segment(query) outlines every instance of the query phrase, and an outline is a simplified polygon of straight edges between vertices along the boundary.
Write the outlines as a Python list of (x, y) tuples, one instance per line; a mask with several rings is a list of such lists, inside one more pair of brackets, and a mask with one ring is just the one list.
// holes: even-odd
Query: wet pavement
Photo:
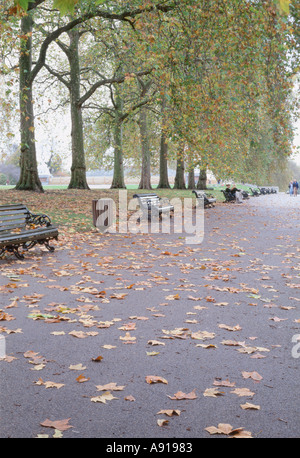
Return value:
[[(299, 215), (300, 197), (294, 198), (282, 193), (252, 198), (240, 204), (219, 204), (214, 208), (205, 210), (204, 239), (201, 244), (186, 244), (185, 234), (102, 234), (95, 232), (78, 236), (65, 234), (60, 237), (53, 254), (38, 247), (30, 251), (23, 262), (11, 256), (0, 260), (0, 325), (2, 352), (5, 344), (5, 358), (0, 361), (0, 406), (0, 438), (28, 438), (61, 436), (65, 438), (150, 438), (179, 439), (233, 437), (239, 433), (256, 438), (294, 438), (299, 436), (300, 292), (300, 248)], [(231, 425), (233, 432), (217, 426), (221, 424)]]

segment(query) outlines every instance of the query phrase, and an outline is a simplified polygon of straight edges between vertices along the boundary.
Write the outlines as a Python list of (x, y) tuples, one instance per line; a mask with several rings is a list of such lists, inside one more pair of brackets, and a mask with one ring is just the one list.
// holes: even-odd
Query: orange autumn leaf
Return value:
[(82, 383), (87, 381), (91, 379), (90, 378), (86, 378), (83, 374), (80, 374), (76, 379), (76, 380), (78, 383)]
[(154, 376), (150, 375), (145, 377), (147, 383), (150, 384), (157, 383), (161, 383), (168, 384), (168, 381), (165, 379), (159, 376)]

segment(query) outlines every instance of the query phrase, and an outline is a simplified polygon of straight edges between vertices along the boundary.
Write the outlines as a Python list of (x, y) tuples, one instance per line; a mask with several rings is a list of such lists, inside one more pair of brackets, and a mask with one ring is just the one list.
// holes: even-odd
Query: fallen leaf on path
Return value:
[(41, 426), (48, 427), (56, 429), (60, 431), (64, 431), (74, 426), (68, 425), (70, 418), (67, 419), (54, 421), (47, 419), (41, 423), (40, 422)]
[(136, 339), (137, 338), (132, 336), (131, 337), (130, 332), (126, 332), (125, 335), (126, 336), (120, 336), (119, 339), (126, 341), (135, 341)]
[(157, 415), (162, 414), (164, 414), (171, 417), (172, 416), (179, 416), (181, 412), (180, 410), (170, 409), (166, 409), (164, 410), (160, 410), (157, 414)]
[(194, 339), (200, 340), (211, 339), (215, 337), (215, 333), (211, 332), (203, 331), (198, 331), (191, 334), (191, 338)]
[(262, 380), (263, 377), (258, 373), (255, 371), (249, 372), (243, 371), (242, 374), (245, 379), (250, 378), (254, 380), (254, 381), (258, 381)]
[(83, 374), (80, 374), (76, 379), (76, 380), (78, 383), (82, 383), (87, 381), (91, 379), (90, 378), (86, 378)]
[(255, 405), (247, 402), (248, 403), (242, 404), (239, 406), (244, 410), (252, 409), (255, 410), (260, 410), (260, 406), (259, 405)]
[(116, 386), (118, 385), (114, 382), (109, 383), (104, 385), (96, 385), (97, 390), (100, 391), (119, 391), (124, 389), (126, 387), (124, 386)]
[(242, 329), (239, 325), (234, 326), (230, 326), (223, 324), (219, 324), (218, 327), (222, 329), (225, 329), (229, 331), (238, 331)]
[(106, 402), (111, 400), (114, 399), (118, 399), (112, 395), (109, 391), (108, 391), (103, 394), (104, 395), (93, 397), (92, 396), (91, 401), (94, 402), (106, 403)]
[(243, 396), (252, 397), (255, 393), (250, 391), (248, 388), (237, 388), (234, 390), (230, 392), (242, 397)]
[(196, 344), (196, 347), (201, 347), (207, 349), (213, 348), (217, 348), (217, 346), (213, 344)]
[(181, 391), (179, 391), (172, 396), (168, 396), (170, 399), (175, 400), (192, 399), (190, 400), (198, 398), (197, 397), (197, 395), (195, 393), (195, 388), (194, 390), (187, 394)]
[(227, 379), (223, 381), (221, 380), (222, 381), (215, 380), (213, 383), (213, 385), (218, 386), (229, 387), (233, 387), (235, 386), (235, 382), (229, 382), (229, 380)]
[(135, 398), (131, 395), (127, 395), (129, 396), (124, 397), (124, 400), (133, 402), (134, 400), (135, 402)]
[(205, 428), (206, 432), (207, 430), (211, 435), (216, 434), (222, 434), (227, 435), (233, 437), (246, 438), (250, 438), (252, 437), (251, 432), (247, 431), (244, 430), (244, 428), (240, 428), (232, 429), (232, 426), (229, 424), (224, 424), (220, 423), (219, 422), (218, 427), (212, 426)]
[(85, 365), (84, 367), (80, 362), (80, 364), (74, 365), (70, 365), (69, 368), (71, 370), (77, 370), (81, 371), (86, 369)]
[(165, 343), (155, 340), (149, 340), (147, 343), (150, 345), (154, 346), (157, 345), (163, 345), (164, 347)]
[(65, 385), (61, 383), (57, 383), (50, 381), (45, 381), (45, 382), (40, 378), (37, 382), (33, 382), (37, 385), (43, 385), (47, 388), (56, 388), (58, 389), (64, 386)]
[(145, 379), (148, 384), (157, 383), (161, 383), (168, 384), (168, 381), (165, 379), (159, 376), (155, 376), (149, 375), (150, 376), (146, 376)]
[(157, 422), (158, 426), (163, 427), (161, 426), (166, 426), (169, 422), (169, 420), (161, 419), (157, 419)]
[(100, 361), (104, 358), (101, 356), (99, 356), (95, 358), (92, 358), (92, 361), (97, 362), (102, 362)]
[(224, 392), (220, 392), (217, 388), (208, 388), (204, 391), (203, 395), (206, 397), (214, 397), (221, 396), (225, 393)]

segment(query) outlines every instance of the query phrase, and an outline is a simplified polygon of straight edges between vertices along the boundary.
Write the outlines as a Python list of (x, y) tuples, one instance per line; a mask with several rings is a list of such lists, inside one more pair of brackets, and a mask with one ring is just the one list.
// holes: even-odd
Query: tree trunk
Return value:
[(189, 170), (188, 175), (188, 189), (192, 189), (191, 190), (195, 189), (195, 177), (194, 168), (193, 168)]
[(183, 155), (184, 147), (183, 145), (180, 149), (177, 159), (176, 175), (175, 178), (174, 185), (174, 189), (186, 189), (184, 171), (184, 160)]
[(161, 133), (160, 150), (160, 156), (159, 181), (158, 188), (170, 188), (170, 185), (168, 179), (167, 155), (168, 150), (168, 146), (166, 140), (166, 133), (164, 127), (165, 111), (166, 105), (165, 98), (163, 98), (162, 105), (162, 129)]
[(20, 133), (21, 141), (20, 166), (21, 170), (19, 179), (15, 189), (20, 190), (27, 190), (39, 192), (44, 191), (38, 175), (38, 170), (36, 154), (34, 128), (34, 114), (33, 105), (32, 82), (30, 78), (31, 74), (32, 60), (32, 41), (31, 37), (33, 20), (30, 14), (21, 18), (21, 50), (19, 60), (20, 75), (19, 79), (20, 93)]
[(111, 189), (122, 189), (122, 188), (126, 189), (124, 177), (123, 154), (123, 144), (122, 146), (123, 138), (123, 121), (121, 115), (120, 117), (121, 112), (122, 104), (121, 100), (117, 94), (116, 100), (116, 104), (117, 108), (115, 112), (114, 129), (114, 171), (113, 178), (111, 186)]
[(79, 51), (78, 46), (79, 40), (78, 29), (74, 29), (69, 32), (70, 44), (68, 55), (70, 67), (70, 104), (72, 129), (71, 133), (72, 151), (71, 179), (68, 188), (71, 189), (89, 189), (86, 178), (86, 171), (84, 145), (82, 110), (78, 103), (80, 96), (80, 74)]
[(207, 188), (206, 184), (207, 178), (206, 167), (200, 167), (200, 170), (199, 177), (197, 185), (197, 189), (202, 190), (206, 190)]
[(147, 113), (146, 108), (142, 107), (139, 114), (139, 124), (141, 140), (142, 157), (141, 178), (139, 186), (139, 189), (152, 189), (151, 184), (151, 159), (149, 139), (147, 117)]

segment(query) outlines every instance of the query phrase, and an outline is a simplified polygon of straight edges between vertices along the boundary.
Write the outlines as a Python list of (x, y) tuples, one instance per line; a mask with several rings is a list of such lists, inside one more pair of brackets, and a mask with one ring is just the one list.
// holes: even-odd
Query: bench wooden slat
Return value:
[(157, 194), (153, 193), (143, 193), (141, 194), (137, 194), (133, 195), (133, 198), (138, 198), (139, 204), (144, 216), (147, 216), (148, 219), (150, 219), (152, 214), (161, 216), (163, 212), (164, 213), (170, 212), (174, 210), (174, 206), (170, 204), (166, 204), (163, 199), (160, 198)]
[(18, 232), (8, 234), (0, 237), (0, 247), (3, 247), (11, 242), (15, 243), (27, 241), (44, 239), (46, 235), (46, 237), (53, 237), (58, 235), (58, 230), (54, 227), (48, 228), (41, 228), (37, 231), (38, 230), (26, 230), (22, 232), (18, 233)]
[(25, 257), (17, 251), (20, 245), (26, 251), (37, 243), (44, 244), (48, 250), (52, 251), (55, 249), (48, 244), (50, 239), (57, 239), (58, 235), (58, 229), (51, 224), (50, 218), (46, 215), (33, 215), (24, 204), (14, 204), (10, 205), (4, 205), (0, 206), (0, 255), (2, 255), (5, 251), (12, 252), (19, 258)]
[(0, 236), (1, 238), (1, 233), (4, 232), (11, 231), (13, 229), (21, 229), (26, 227), (26, 224), (24, 223), (20, 224), (22, 223), (16, 224), (17, 223), (13, 223), (9, 224), (6, 224), (1, 226), (0, 229)]
[(21, 220), (26, 221), (26, 216), (23, 214), (9, 214), (5, 213), (7, 214), (0, 214), (0, 224), (2, 224), (2, 222), (13, 220)]

